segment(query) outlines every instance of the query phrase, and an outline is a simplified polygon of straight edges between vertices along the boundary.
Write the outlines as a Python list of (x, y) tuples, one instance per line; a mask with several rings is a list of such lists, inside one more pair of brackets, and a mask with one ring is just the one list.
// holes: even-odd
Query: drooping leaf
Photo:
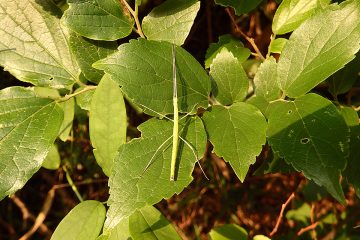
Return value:
[(65, 25), (75, 32), (82, 36), (95, 40), (104, 40), (111, 41), (126, 37), (130, 34), (133, 27), (134, 22), (127, 11), (126, 7), (122, 6), (121, 2), (117, 0), (68, 0), (69, 7), (65, 12), (62, 18)]
[(227, 34), (219, 37), (219, 39), (217, 43), (212, 43), (207, 50), (205, 58), (205, 68), (209, 68), (212, 62), (219, 52), (224, 48), (225, 48), (229, 51), (236, 57), (240, 64), (241, 63), (242, 63), (250, 57), (251, 51), (243, 46), (242, 42), (239, 41), (235, 39), (231, 36), (231, 35)]
[(41, 166), (57, 136), (63, 119), (63, 114), (61, 109), (53, 100), (38, 97), (32, 89), (17, 87), (12, 87), (0, 91), (0, 192), (0, 200), (20, 189)]
[(92, 200), (88, 200), (81, 203), (74, 207), (64, 218), (57, 227), (50, 240), (95, 240), (98, 236), (102, 228), (105, 219), (105, 215), (106, 211), (104, 205), (97, 201)]
[(102, 168), (104, 172), (107, 176), (110, 176), (111, 171), (117, 151), (120, 145), (125, 143), (126, 141), (127, 118), (125, 105), (121, 91), (119, 87), (108, 75), (104, 75), (104, 76), (96, 89), (91, 101), (91, 105), (89, 121), (90, 139), (94, 148), (93, 151), (97, 162)]
[[(79, 107), (85, 110), (90, 111), (91, 106), (91, 102), (93, 95), (95, 91), (95, 89), (93, 89), (82, 93), (78, 95), (76, 95), (76, 102)], [(86, 87), (81, 87), (77, 89), (76, 88), (75, 93), (80, 91), (84, 89)]]
[[(145, 106), (154, 111), (146, 111), (151, 115), (157, 115), (155, 112), (165, 115), (173, 112), (173, 87), (172, 64), (172, 53), (171, 44), (166, 42), (157, 42), (141, 39), (137, 40), (131, 40), (129, 44), (122, 44), (116, 53), (111, 55), (105, 59), (99, 61), (94, 64), (96, 68), (101, 69), (110, 74), (112, 79), (122, 86), (122, 91), (134, 102)], [(200, 106), (207, 107), (210, 88), (210, 81), (208, 75), (198, 62), (187, 52), (180, 47), (176, 47), (177, 86), (178, 92), (179, 112), (189, 112)]]
[(0, 65), (21, 81), (29, 82), (38, 86), (49, 86), (57, 88), (62, 88), (69, 87), (77, 80), (78, 68), (71, 54), (68, 43), (68, 35), (64, 28), (61, 27), (59, 17), (61, 16), (61, 12), (53, 2), (49, 0), (29, 0), (27, 1), (17, 0), (12, 1), (0, 0), (0, 50), (8, 49), (8, 51), (0, 51)]
[(171, 224), (160, 211), (158, 211), (155, 207), (151, 206), (145, 206), (134, 213), (130, 216), (129, 221), (129, 229), (132, 237), (137, 240), (182, 240), (178, 234), (174, 228)]
[(349, 155), (348, 162), (344, 175), (349, 183), (353, 185), (355, 189), (357, 196), (360, 197), (360, 178), (359, 174), (360, 170), (360, 132), (359, 117), (356, 111), (349, 107), (345, 107), (341, 109), (341, 113), (350, 129), (350, 151)]
[(60, 157), (58, 150), (56, 146), (57, 145), (53, 145), (50, 149), (48, 153), (48, 154), (44, 160), (42, 164), (42, 168), (43, 167), (50, 170), (55, 170), (59, 168), (61, 160)]
[(117, 43), (114, 41), (99, 41), (88, 39), (79, 35), (73, 32), (70, 36), (70, 46), (73, 53), (76, 57), (77, 62), (82, 72), (86, 78), (90, 81), (98, 84), (104, 74), (104, 72), (94, 68), (92, 66), (93, 63), (108, 56), (116, 51), (117, 47)]
[(254, 79), (255, 89), (255, 94), (264, 98), (269, 101), (279, 98), (280, 92), (280, 91), (277, 80), (277, 64), (275, 58), (274, 58), (270, 56), (270, 57), (263, 62), (258, 69)]
[(339, 5), (325, 10), (308, 20), (297, 29), (293, 33), (290, 37), (289, 41), (285, 46), (278, 62), (278, 77), (281, 88), (285, 91), (286, 95), (293, 98), (303, 95), (352, 60), (360, 47), (360, 1), (346, 1)]
[(322, 8), (322, 5), (320, 5), (320, 2), (327, 2), (327, 5), (330, 1), (328, 0), (284, 0), (280, 5), (277, 10), (274, 17), (272, 25), (273, 32), (276, 34), (284, 34), (292, 31), (299, 27), (302, 23), (313, 15), (315, 11)]
[(210, 141), (214, 147), (214, 151), (219, 157), (223, 157), (225, 161), (228, 161), (238, 177), (242, 182), (245, 178), (248, 170), (251, 164), (255, 162), (257, 156), (261, 153), (262, 147), (266, 141), (266, 132), (267, 124), (265, 118), (257, 108), (250, 104), (239, 102), (229, 107), (217, 106), (213, 106), (212, 110), (205, 113), (203, 118)]
[(64, 113), (64, 116), (62, 124), (59, 131), (59, 138), (63, 141), (67, 141), (68, 138), (72, 127), (74, 116), (75, 101), (74, 98), (70, 98), (70, 99), (64, 102), (59, 103), (59, 104), (62, 109)]
[(219, 227), (217, 227), (212, 229), (209, 234), (211, 238), (211, 240), (246, 240), (248, 239), (248, 235), (247, 231), (243, 228), (235, 224), (226, 224)]
[(172, 134), (173, 122), (166, 120), (151, 119), (139, 126), (139, 129), (142, 133), (142, 137), (138, 139), (134, 139), (120, 147), (109, 182), (110, 190), (110, 197), (108, 201), (109, 208), (105, 225), (105, 232), (114, 227), (123, 219), (131, 215), (134, 211), (147, 205), (151, 205), (158, 202), (162, 199), (171, 197), (174, 193), (179, 193), (193, 180), (191, 175), (195, 162), (204, 154), (207, 139), (206, 134), (201, 120), (197, 117), (193, 118), (189, 117), (180, 121), (179, 129), (181, 130), (180, 136), (188, 142), (186, 143), (181, 140), (179, 142), (179, 147), (176, 172), (176, 181), (170, 181), (170, 163), (172, 148)]
[(268, 119), (268, 129), (267, 133), (269, 142), (274, 151), (279, 153), (281, 157), (285, 158), (286, 162), (291, 164), (297, 171), (302, 171), (307, 178), (314, 180), (317, 184), (325, 187), (336, 199), (342, 203), (344, 202), (344, 195), (339, 181), (340, 173), (346, 166), (346, 158), (349, 152), (349, 131), (344, 120), (334, 105), (328, 100), (318, 95), (310, 93), (293, 101), (279, 102), (278, 107), (273, 108)]
[(249, 81), (246, 73), (239, 62), (230, 51), (225, 48), (223, 48), (213, 61), (210, 67), (210, 74), (213, 80), (213, 87), (212, 91), (213, 95), (218, 101), (224, 105), (229, 105), (237, 101), (241, 101), (245, 99), (249, 86)]
[(191, 0), (187, 1), (179, 0), (168, 0), (158, 6), (154, 8), (143, 20), (142, 24), (142, 28), (144, 33), (149, 40), (165, 41), (178, 45), (182, 45), (185, 41), (189, 33), (194, 21), (197, 14), (200, 8), (200, 2), (197, 0)]
[(262, 1), (263, 0), (215, 0), (215, 3), (222, 6), (227, 7), (231, 7), (235, 10), (235, 14), (239, 16), (239, 15), (250, 12), (251, 11), (255, 9)]
[(284, 47), (288, 40), (289, 39), (281, 38), (277, 38), (275, 39), (274, 39), (271, 43), (269, 47), (269, 51), (272, 53), (276, 53), (280, 54), (282, 51)]

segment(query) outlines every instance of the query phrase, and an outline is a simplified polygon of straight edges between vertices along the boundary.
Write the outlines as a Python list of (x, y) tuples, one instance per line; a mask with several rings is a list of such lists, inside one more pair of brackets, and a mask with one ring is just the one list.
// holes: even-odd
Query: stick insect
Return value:
[(177, 81), (176, 57), (175, 45), (172, 45), (172, 69), (173, 91), (173, 119), (159, 113), (149, 108), (142, 104), (138, 104), (140, 105), (148, 110), (149, 110), (173, 122), (173, 131), (172, 135), (163, 142), (157, 149), (154, 154), (145, 168), (143, 172), (145, 172), (153, 162), (157, 154), (165, 145), (168, 141), (172, 139), (172, 147), (170, 167), (170, 181), (174, 181), (176, 180), (175, 176), (177, 160), (178, 151), (179, 147), (179, 139), (182, 141), (190, 148), (196, 159), (198, 164), (206, 179), (208, 179), (198, 160), (198, 156), (193, 146), (187, 141), (179, 135), (180, 131), (179, 130), (179, 121), (188, 116), (188, 113), (179, 120), (178, 104)]

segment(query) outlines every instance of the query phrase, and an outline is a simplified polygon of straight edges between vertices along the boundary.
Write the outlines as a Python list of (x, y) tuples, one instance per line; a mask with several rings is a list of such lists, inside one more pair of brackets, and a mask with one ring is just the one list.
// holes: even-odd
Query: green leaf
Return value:
[(277, 38), (275, 39), (271, 42), (271, 43), (269, 47), (269, 51), (272, 53), (276, 53), (281, 54), (282, 51), (284, 47), (288, 40), (289, 39), (281, 38)]
[(280, 90), (278, 86), (277, 77), (277, 64), (275, 58), (274, 58), (270, 56), (270, 57), (265, 60), (259, 67), (254, 79), (255, 89), (255, 94), (264, 98), (269, 101), (279, 98), (280, 92)]
[(255, 163), (256, 157), (261, 153), (262, 147), (266, 141), (266, 129), (267, 125), (264, 117), (258, 109), (252, 105), (240, 102), (241, 103), (236, 103), (229, 107), (213, 106), (211, 111), (205, 113), (203, 118), (210, 141), (214, 147), (214, 151), (219, 157), (223, 157), (225, 161), (228, 161), (238, 177), (242, 181), (244, 180), (250, 165)]
[(94, 83), (99, 83), (99, 82), (104, 74), (104, 72), (96, 69), (92, 67), (93, 63), (108, 56), (116, 51), (118, 44), (114, 41), (99, 41), (88, 39), (79, 35), (73, 32), (70, 36), (70, 46), (73, 53), (76, 57), (77, 62), (82, 72), (86, 78), (90, 81)]
[(309, 223), (309, 221), (311, 217), (311, 208), (308, 203), (303, 203), (301, 206), (296, 209), (292, 209), (290, 210), (286, 213), (286, 217), (288, 220), (292, 220), (303, 223), (306, 227)]
[[(159, 113), (163, 115), (173, 113), (173, 87), (172, 64), (172, 44), (165, 42), (157, 42), (141, 39), (137, 40), (131, 40), (130, 43), (121, 45), (118, 52), (109, 56), (105, 59), (99, 61), (94, 64), (96, 68), (101, 69), (110, 74), (112, 79), (122, 86), (122, 91), (134, 102), (145, 106), (154, 111), (147, 111), (151, 115), (157, 115), (155, 112)], [(208, 97), (210, 90), (210, 81), (208, 75), (198, 62), (187, 52), (180, 47), (176, 47), (177, 86), (178, 92), (179, 112), (191, 112), (197, 107), (201, 106), (206, 108), (208, 104)]]
[(134, 23), (125, 7), (117, 0), (68, 0), (69, 7), (65, 12), (62, 19), (65, 25), (75, 32), (85, 37), (95, 40), (104, 40), (111, 41), (126, 37), (131, 33)]
[(181, 240), (181, 239), (176, 231), (169, 221), (153, 206), (145, 206), (130, 216), (129, 221), (129, 229), (132, 237), (137, 240)]
[(115, 227), (122, 219), (131, 215), (134, 211), (147, 205), (151, 205), (158, 202), (162, 199), (171, 197), (174, 193), (180, 193), (192, 180), (191, 174), (197, 159), (201, 157), (205, 150), (207, 139), (205, 131), (202, 122), (198, 117), (192, 118), (189, 117), (180, 121), (179, 128), (181, 131), (179, 135), (189, 143), (192, 147), (191, 149), (184, 141), (179, 140), (179, 147), (176, 172), (177, 176), (176, 181), (170, 181), (170, 166), (173, 123), (167, 120), (160, 120), (153, 118), (140, 125), (139, 129), (142, 133), (142, 137), (138, 139), (134, 139), (119, 148), (119, 153), (115, 161), (114, 168), (109, 180), (110, 192), (110, 197), (108, 201), (109, 208), (105, 225), (105, 231)]
[(102, 203), (93, 200), (89, 200), (80, 203), (70, 211), (60, 223), (55, 230), (50, 240), (64, 240), (62, 239), (71, 240), (95, 240), (99, 234), (102, 228), (105, 219), (105, 215), (106, 211)]
[(125, 218), (111, 231), (108, 240), (132, 240), (129, 229), (129, 218)]
[(209, 234), (211, 238), (211, 240), (247, 240), (248, 238), (248, 234), (246, 230), (239, 226), (234, 224), (226, 224), (219, 227), (217, 227), (211, 230)]
[(235, 11), (236, 15), (238, 15), (238, 16), (242, 14), (247, 13), (255, 9), (262, 1), (263, 0), (215, 0), (215, 3), (222, 6), (227, 7), (232, 7)]
[(224, 48), (217, 54), (210, 67), (210, 74), (213, 80), (213, 88), (212, 92), (214, 97), (221, 103), (224, 105), (229, 105), (237, 101), (241, 101), (245, 99), (249, 86), (249, 81), (246, 73), (239, 62), (230, 51)]
[(271, 146), (275, 152), (279, 152), (280, 156), (284, 158), (286, 162), (291, 164), (298, 171), (302, 171), (307, 178), (315, 181), (318, 185), (323, 186), (340, 202), (344, 204), (344, 195), (339, 181), (340, 173), (346, 166), (346, 158), (349, 152), (349, 130), (340, 114), (334, 105), (328, 100), (316, 94), (308, 94), (293, 101), (289, 101), (279, 102), (278, 107), (273, 108), (268, 119), (268, 139)]
[(74, 98), (70, 98), (70, 99), (64, 102), (59, 103), (59, 104), (62, 109), (64, 113), (64, 116), (62, 124), (59, 131), (59, 138), (63, 141), (67, 141), (68, 138), (72, 127), (74, 116), (75, 101)]
[(90, 139), (94, 148), (93, 151), (97, 162), (102, 168), (104, 172), (107, 176), (110, 176), (111, 171), (117, 151), (120, 145), (124, 144), (126, 140), (127, 118), (125, 105), (121, 91), (119, 87), (107, 74), (103, 78), (96, 89), (92, 98), (89, 121)]
[(48, 154), (44, 160), (42, 164), (42, 168), (43, 167), (49, 170), (56, 170), (59, 168), (61, 160), (60, 157), (58, 150), (56, 146), (57, 145), (53, 145), (50, 149), (48, 153)]
[(255, 235), (253, 239), (254, 240), (272, 240), (266, 236), (262, 235)]
[(347, 166), (345, 172), (344, 170), (344, 175), (349, 183), (353, 185), (355, 189), (357, 195), (360, 199), (360, 178), (359, 174), (360, 170), (360, 150), (359, 152), (360, 144), (360, 132), (359, 117), (357, 112), (353, 109), (349, 107), (345, 107), (341, 109), (341, 113), (350, 129), (350, 152)]
[(168, 0), (158, 6), (154, 8), (143, 20), (142, 24), (142, 28), (144, 33), (149, 40), (165, 41), (178, 45), (182, 45), (185, 41), (189, 33), (194, 21), (197, 14), (200, 8), (200, 2), (196, 0), (190, 0), (186, 1), (180, 0)]
[(0, 3), (0, 50), (8, 49), (8, 51), (0, 51), (0, 65), (21, 81), (29, 82), (38, 86), (50, 86), (56, 88), (62, 88), (69, 87), (77, 80), (78, 68), (75, 61), (72, 56), (68, 44), (68, 33), (61, 27), (59, 19), (61, 12), (51, 0), (32, 0), (24, 1), (20, 0), (8, 1), (2, 0)]
[(57, 136), (63, 119), (63, 114), (61, 109), (53, 100), (37, 97), (32, 89), (17, 87), (12, 87), (0, 91), (0, 192), (0, 200), (9, 195), (22, 188), (24, 185), (41, 166)]
[[(88, 91), (87, 91), (80, 94), (75, 97), (77, 105), (81, 108), (85, 110), (90, 111), (91, 106), (91, 102), (93, 95), (95, 91), (95, 89), (93, 89)], [(86, 87), (81, 87), (77, 89), (76, 88), (75, 93), (76, 93), (84, 89)]]
[[(272, 27), (274, 34), (284, 34), (292, 31), (299, 27), (302, 23), (313, 15), (315, 11), (322, 8), (319, 2), (324, 2), (324, 0), (284, 0), (280, 5), (277, 10), (274, 17)], [(327, 0), (325, 1), (328, 3), (331, 1)]]
[(207, 50), (205, 58), (205, 68), (209, 68), (212, 62), (216, 56), (220, 53), (223, 48), (225, 48), (229, 51), (236, 57), (240, 64), (241, 63), (242, 63), (248, 59), (251, 53), (251, 51), (243, 46), (242, 42), (239, 41), (235, 39), (231, 36), (231, 35), (227, 34), (219, 37), (219, 39), (217, 43), (212, 43)]
[(278, 63), (278, 77), (282, 90), (285, 91), (286, 95), (293, 98), (303, 95), (352, 60), (360, 47), (360, 1), (347, 1), (338, 6), (326, 10), (318, 14), (307, 21), (294, 31), (284, 48)]

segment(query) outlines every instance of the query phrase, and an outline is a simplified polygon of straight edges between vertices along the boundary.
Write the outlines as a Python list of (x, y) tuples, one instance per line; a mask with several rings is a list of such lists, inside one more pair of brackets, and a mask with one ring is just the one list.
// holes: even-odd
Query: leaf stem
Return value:
[(145, 38), (145, 36), (142, 30), (140, 22), (138, 16), (138, 5), (135, 0), (135, 10), (133, 10), (129, 4), (128, 4), (126, 0), (122, 0), (122, 1), (130, 13), (133, 17), (135, 21), (137, 28), (137, 33), (143, 38)]
[(270, 36), (270, 42), (268, 47), (268, 51), (266, 57), (267, 58), (269, 58), (271, 53), (271, 45), (275, 39), (276, 38), (276, 34), (274, 34)]
[(83, 89), (77, 92), (70, 94), (68, 94), (61, 98), (59, 98), (57, 102), (60, 103), (60, 102), (64, 102), (74, 97), (83, 93), (91, 90), (96, 89), (97, 86), (89, 85), (85, 85), (87, 86)]
[(76, 186), (72, 180), (68, 170), (67, 169), (65, 165), (63, 168), (64, 172), (65, 170), (66, 178), (67, 180), (72, 189), (79, 200), (81, 202), (83, 202), (84, 201), (79, 192)]

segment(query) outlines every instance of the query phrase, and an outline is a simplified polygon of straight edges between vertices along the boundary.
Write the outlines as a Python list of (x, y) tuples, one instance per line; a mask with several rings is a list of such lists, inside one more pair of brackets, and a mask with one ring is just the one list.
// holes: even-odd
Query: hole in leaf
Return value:
[(300, 140), (301, 144), (306, 144), (310, 142), (310, 139), (308, 138), (303, 138)]
[(288, 115), (292, 113), (292, 110), (288, 110), (287, 115), (288, 113)]

